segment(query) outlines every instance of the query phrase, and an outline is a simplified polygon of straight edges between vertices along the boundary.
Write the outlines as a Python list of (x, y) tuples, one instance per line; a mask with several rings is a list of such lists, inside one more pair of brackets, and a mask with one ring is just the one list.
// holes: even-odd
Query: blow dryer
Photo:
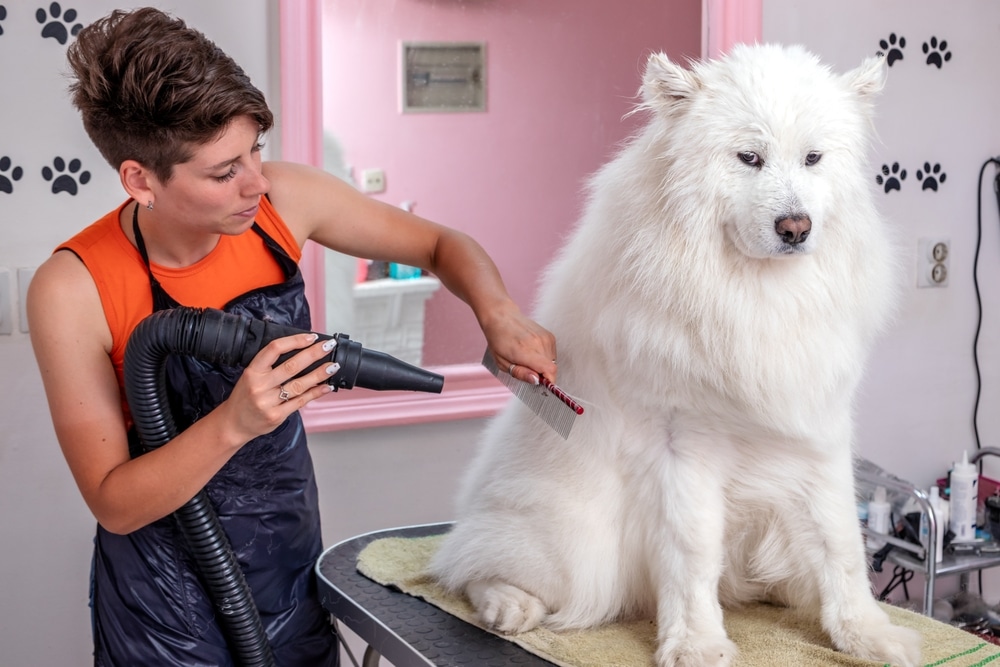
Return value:
[[(215, 364), (245, 367), (263, 347), (277, 338), (304, 331), (218, 310), (180, 307), (156, 312), (138, 324), (127, 344), (124, 367), (126, 394), (140, 440), (146, 452), (155, 449), (174, 439), (178, 431), (171, 411), (165, 382), (167, 357), (171, 354), (184, 355)], [(260, 617), (236, 557), (206, 492), (202, 491), (174, 513), (208, 593), (215, 604), (218, 620), (228, 640), (235, 663), (240, 667), (272, 667), (275, 663)], [(317, 334), (323, 339), (335, 338), (338, 344), (329, 356), (314, 364), (299, 375), (335, 360), (342, 367), (328, 381), (336, 389), (350, 389), (356, 386), (377, 390), (408, 390), (440, 393), (443, 386), (443, 377), (411, 365), (382, 352), (367, 350), (344, 334)], [(296, 352), (279, 357), (278, 365)]]
[[(407, 363), (380, 351), (364, 349), (361, 344), (350, 339), (348, 335), (341, 333), (331, 335), (319, 333), (319, 340), (336, 339), (337, 345), (330, 357), (322, 359), (301, 372), (298, 377), (332, 361), (340, 364), (340, 370), (328, 381), (335, 389), (351, 389), (356, 386), (376, 390), (404, 390), (437, 393), (442, 391), (443, 377)], [(240, 340), (234, 340), (231, 344), (242, 350), (240, 365), (246, 366), (265, 345), (278, 338), (303, 332), (302, 330), (259, 320), (243, 318), (244, 322), (235, 326), (233, 332)], [(297, 353), (293, 352), (280, 356), (276, 365)], [(206, 311), (206, 315), (213, 323), (217, 318)], [(224, 319), (218, 325), (223, 328), (230, 327)]]

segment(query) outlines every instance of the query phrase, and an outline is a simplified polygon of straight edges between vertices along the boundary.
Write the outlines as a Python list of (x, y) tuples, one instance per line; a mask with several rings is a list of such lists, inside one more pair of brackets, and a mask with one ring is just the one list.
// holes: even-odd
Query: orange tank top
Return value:
[[(81, 259), (94, 279), (112, 337), (111, 359), (117, 376), (120, 389), (124, 388), (124, 354), (127, 341), (135, 327), (154, 310), (149, 276), (141, 256), (124, 233), (119, 222), (122, 209), (135, 203), (129, 200), (55, 249), (70, 250)], [(182, 268), (170, 268), (151, 263), (150, 269), (166, 292), (185, 307), (221, 308), (233, 299), (254, 289), (284, 282), (284, 273), (259, 234), (249, 229), (238, 236), (223, 235), (211, 253), (195, 264)], [(301, 251), (294, 237), (266, 197), (262, 197), (255, 221), (296, 263), (301, 259)], [(123, 393), (123, 407), (128, 415)]]

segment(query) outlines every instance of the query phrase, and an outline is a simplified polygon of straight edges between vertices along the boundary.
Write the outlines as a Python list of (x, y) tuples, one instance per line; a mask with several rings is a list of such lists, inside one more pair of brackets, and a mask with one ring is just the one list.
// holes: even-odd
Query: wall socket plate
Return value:
[(0, 270), (0, 335), (11, 335), (13, 331), (13, 314), (11, 294), (11, 274), (9, 269), (4, 268)]
[(30, 283), (33, 278), (35, 271), (34, 267), (28, 268), (17, 268), (18, 298), (19, 328), (21, 333), (29, 333), (29, 326), (26, 309), (27, 305), (27, 294)]
[(917, 286), (921, 288), (928, 287), (946, 287), (949, 282), (951, 268), (950, 264), (951, 252), (950, 239), (936, 237), (938, 238), (920, 238), (918, 242), (917, 263)]
[(380, 193), (386, 190), (385, 174), (383, 169), (377, 168), (370, 168), (361, 171), (361, 190), (366, 193)]

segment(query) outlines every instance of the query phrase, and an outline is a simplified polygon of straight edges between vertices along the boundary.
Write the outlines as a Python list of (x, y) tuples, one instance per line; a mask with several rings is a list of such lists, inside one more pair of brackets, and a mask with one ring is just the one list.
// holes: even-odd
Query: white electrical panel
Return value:
[(402, 111), (407, 112), (465, 112), (486, 110), (485, 42), (404, 42), (401, 49), (402, 95)]

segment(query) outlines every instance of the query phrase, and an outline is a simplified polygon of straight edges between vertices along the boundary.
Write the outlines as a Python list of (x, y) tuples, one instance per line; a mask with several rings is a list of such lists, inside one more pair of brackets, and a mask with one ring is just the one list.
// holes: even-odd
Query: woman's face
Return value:
[(240, 234), (250, 227), (257, 212), (260, 197), (269, 190), (270, 182), (262, 175), (258, 124), (249, 116), (241, 116), (233, 120), (214, 141), (195, 147), (192, 158), (187, 162), (175, 165), (171, 179), (165, 184), (155, 181), (152, 185), (156, 218), (171, 221), (171, 225), (180, 233)]

